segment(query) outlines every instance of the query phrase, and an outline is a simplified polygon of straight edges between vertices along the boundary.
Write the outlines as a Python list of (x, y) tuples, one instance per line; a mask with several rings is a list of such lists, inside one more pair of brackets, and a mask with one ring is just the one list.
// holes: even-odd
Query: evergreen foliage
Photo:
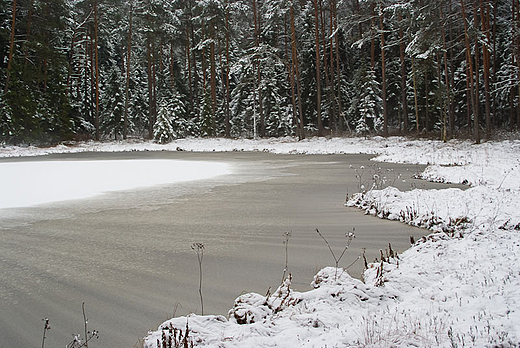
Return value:
[(374, 72), (364, 61), (357, 70), (354, 76), (353, 84), (352, 88), (353, 94), (350, 107), (348, 111), (351, 118), (355, 120), (354, 127), (356, 133), (364, 135), (381, 131), (382, 127), (381, 101), (381, 90), (379, 84), (376, 79)]
[(154, 140), (159, 143), (164, 144), (169, 142), (176, 138), (176, 133), (173, 128), (172, 121), (173, 107), (171, 103), (165, 100), (163, 100), (159, 106), (159, 110), (156, 121), (154, 125)]
[[(165, 139), (186, 136), (231, 136), (238, 137), (333, 134), (348, 132), (363, 134), (413, 132), (435, 134), (444, 139), (461, 135), (490, 138), (496, 129), (515, 130), (520, 126), (520, 7), (518, 0), (478, 1), (442, 0), (433, 2), (395, 0), (342, 2), (335, 0), (297, 1), (217, 0), (0, 0), (0, 143), (52, 143), (70, 139), (137, 137), (155, 139), (158, 121), (166, 128), (164, 108), (169, 108), (169, 121), (173, 129)], [(162, 105), (159, 100), (170, 100), (170, 106)]]

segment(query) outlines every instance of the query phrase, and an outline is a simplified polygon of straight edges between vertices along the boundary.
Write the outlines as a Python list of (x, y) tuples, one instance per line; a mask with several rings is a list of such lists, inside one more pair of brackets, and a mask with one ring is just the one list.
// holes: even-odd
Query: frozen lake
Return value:
[[(0, 347), (33, 347), (41, 345), (43, 326), (42, 318), (49, 318), (52, 329), (47, 334), (46, 347), (64, 346), (71, 341), (71, 334), (83, 332), (81, 303), (85, 302), (90, 328), (100, 330), (100, 338), (90, 343), (90, 347), (131, 347), (151, 329), (173, 315), (200, 312), (197, 257), (190, 247), (193, 242), (202, 242), (205, 246), (203, 287), (205, 314), (225, 314), (242, 292), (266, 293), (269, 287), (276, 288), (281, 279), (285, 261), (283, 232), (292, 231), (289, 247), (289, 266), (295, 289), (306, 290), (318, 269), (334, 264), (327, 247), (315, 232), (317, 227), (340, 253), (346, 232), (356, 228), (356, 238), (340, 266), (350, 264), (366, 248), (369, 261), (390, 243), (395, 250), (402, 251), (408, 247), (410, 234), (420, 238), (425, 231), (363, 215), (359, 211), (342, 206), (347, 192), (355, 192), (359, 184), (355, 169), (367, 179), (379, 168), (401, 189), (416, 187), (446, 187), (411, 179), (411, 175), (420, 168), (412, 166), (371, 163), (366, 155), (275, 155), (263, 153), (238, 153), (132, 152), (128, 153), (88, 153), (0, 160), (0, 169), (4, 164), (26, 166), (24, 171), (43, 174), (40, 165), (78, 161), (98, 173), (87, 178), (90, 186), (112, 174), (116, 182), (134, 168), (121, 169), (122, 161), (184, 161), (186, 165), (211, 164), (195, 171), (205, 176), (196, 181), (152, 182), (156, 168), (137, 165), (146, 182), (123, 188), (106, 187), (99, 191), (106, 193), (86, 198), (67, 200), (27, 207), (0, 209)], [(358, 262), (349, 272), (359, 278), (363, 263)], [(62, 185), (52, 189), (61, 191), (66, 182), (61, 172)]]

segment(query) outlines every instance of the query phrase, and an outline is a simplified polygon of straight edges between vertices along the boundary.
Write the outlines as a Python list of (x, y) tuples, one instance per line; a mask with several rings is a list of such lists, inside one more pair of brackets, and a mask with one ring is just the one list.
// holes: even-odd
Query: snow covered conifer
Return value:
[(171, 106), (171, 124), (173, 128), (176, 137), (183, 137), (187, 135), (192, 134), (195, 130), (195, 126), (192, 121), (188, 121), (186, 118), (187, 113), (185, 104), (182, 100), (180, 93), (175, 88), (171, 91), (171, 95), (168, 102)]
[(170, 95), (161, 99), (156, 122), (154, 126), (154, 141), (161, 143), (166, 143), (176, 138), (184, 136), (194, 128), (193, 123), (186, 120), (186, 111), (185, 106), (178, 91), (173, 89)]
[(157, 119), (154, 125), (154, 140), (159, 143), (164, 144), (169, 142), (175, 138), (176, 134), (172, 125), (172, 121), (173, 107), (172, 103), (165, 99), (160, 102)]
[(13, 135), (12, 129), (13, 119), (12, 110), (3, 97), (3, 95), (0, 95), (0, 137), (8, 138)]
[(112, 134), (116, 140), (118, 135), (123, 133), (124, 96), (122, 87), (123, 85), (123, 78), (120, 70), (115, 61), (112, 61), (108, 70), (107, 76), (108, 74), (107, 82), (102, 91), (103, 105), (104, 113), (102, 121), (102, 127), (105, 134)]
[(361, 134), (366, 134), (373, 131), (377, 132), (381, 130), (383, 123), (381, 111), (381, 105), (382, 101), (380, 88), (375, 76), (374, 70), (367, 66), (366, 62), (362, 62), (355, 74), (353, 83), (353, 94), (350, 107), (348, 112), (356, 117), (355, 128), (356, 133)]
[(202, 106), (200, 109), (199, 121), (200, 135), (205, 136), (214, 136), (215, 134), (214, 119), (215, 115), (213, 114), (212, 107), (212, 102), (210, 93), (205, 92), (202, 100)]

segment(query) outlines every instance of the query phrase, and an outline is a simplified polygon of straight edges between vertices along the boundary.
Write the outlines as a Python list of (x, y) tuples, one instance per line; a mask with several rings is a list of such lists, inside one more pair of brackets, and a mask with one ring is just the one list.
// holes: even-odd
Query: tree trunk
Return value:
[(317, 120), (318, 136), (322, 136), (322, 129), (321, 102), (321, 76), (320, 72), (321, 68), (320, 59), (320, 52), (319, 27), (319, 23), (318, 19), (319, 17), (317, 0), (313, 0), (314, 5), (315, 29), (315, 45), (316, 63), (315, 61), (316, 67), (316, 80), (317, 96), (316, 100)]
[[(441, 107), (442, 133), (441, 137), (444, 142), (448, 141), (447, 140), (447, 104), (446, 102), (443, 98), (441, 101), (442, 106)], [(437, 78), (438, 86), (439, 90), (442, 90), (441, 66), (442, 63), (440, 57), (438, 50), (436, 53), (437, 65)]]
[(375, 70), (375, 37), (374, 33), (376, 29), (375, 28), (375, 3), (371, 3), (370, 7), (371, 15), (371, 51), (370, 49), (371, 55), (371, 68), (374, 72)]
[(173, 91), (174, 90), (176, 89), (175, 78), (175, 68), (174, 49), (174, 40), (170, 41), (170, 54), (169, 61), (170, 83), (170, 87)]
[(186, 60), (188, 80), (189, 98), (190, 104), (190, 108), (193, 104), (193, 87), (192, 76), (191, 55), (191, 51), (190, 32), (189, 28), (191, 24), (189, 18), (185, 21), (187, 22), (186, 28)]
[[(334, 38), (335, 44), (336, 66), (337, 90), (337, 94), (338, 116), (339, 120), (338, 125), (339, 131), (339, 135), (342, 135), (343, 130), (344, 126), (344, 122), (342, 106), (341, 81), (340, 59), (339, 50), (339, 38), (338, 31), (339, 31), (337, 15), (337, 5), (336, 0), (332, 0), (333, 2), (334, 18), (334, 31), (335, 33)], [(347, 126), (350, 129), (347, 119)], [(361, 29), (361, 23), (360, 25), (360, 31)], [(359, 8), (359, 2), (358, 5)]]
[(157, 50), (155, 48), (155, 43), (156, 42), (152, 41), (152, 45), (151, 47), (152, 49), (151, 54), (152, 62), (151, 60), (152, 66), (152, 138), (153, 136), (153, 125), (154, 125), (156, 121), (157, 111), (157, 83), (156, 72), (157, 68), (156, 55)]
[(519, 0), (514, 0), (516, 4), (516, 14), (515, 29), (516, 27), (515, 33), (516, 33), (514, 42), (515, 42), (514, 50), (516, 58), (517, 70), (517, 82), (516, 80), (517, 88), (517, 96), (518, 100), (516, 118), (516, 129), (519, 130), (520, 128), (520, 33), (519, 35), (520, 27), (520, 5)]
[(95, 22), (94, 29), (94, 39), (95, 61), (95, 140), (98, 141), (100, 140), (100, 135), (99, 112), (99, 64), (98, 41), (98, 11), (97, 0), (94, 3), (94, 18)]
[[(406, 80), (407, 74), (406, 72), (405, 55), (404, 34), (402, 28), (402, 24), (399, 33), (400, 42), (399, 44), (400, 56), (401, 78), (401, 91), (402, 95), (401, 98), (402, 102), (403, 122), (403, 128), (405, 135), (408, 131), (408, 114), (407, 91), (407, 85)], [(403, 20), (401, 13), (399, 13), (399, 23), (401, 24)]]
[[(91, 64), (89, 64), (92, 60), (89, 53), (91, 49), (89, 46), (89, 41), (88, 32), (85, 28), (84, 39), (85, 43), (84, 52), (84, 95), (83, 106), (84, 110), (83, 111), (87, 120), (92, 123), (91, 102), (89, 99), (89, 76), (92, 76), (91, 68)], [(92, 94), (90, 90), (90, 95)]]
[(381, 57), (382, 67), (381, 65), (382, 71), (382, 84), (383, 118), (383, 134), (386, 138), (388, 135), (388, 121), (387, 98), (387, 90), (385, 68), (385, 46), (384, 29), (384, 25), (383, 10), (381, 7), (379, 17), (380, 21), (381, 39)]
[(338, 129), (338, 121), (339, 115), (337, 111), (337, 105), (335, 92), (334, 88), (335, 84), (334, 59), (334, 49), (333, 38), (334, 26), (333, 24), (334, 18), (333, 1), (331, 0), (329, 2), (330, 9), (329, 10), (330, 19), (329, 17), (329, 55), (330, 67), (329, 65), (330, 73), (330, 80), (328, 84), (329, 98), (330, 103), (332, 111), (330, 121), (330, 127), (333, 135), (337, 133)]
[[(494, 86), (497, 80), (496, 76), (497, 68), (497, 53), (496, 49), (497, 47), (496, 43), (497, 33), (497, 0), (493, 0), (493, 36), (492, 34), (493, 40), (493, 50), (492, 48), (493, 56), (493, 67), (492, 86)], [(495, 128), (499, 126), (499, 118), (497, 114), (497, 105), (496, 100), (495, 93), (492, 93), (492, 111)]]
[(424, 74), (425, 86), (425, 123), (424, 121), (426, 133), (430, 130), (430, 125), (429, 106), (429, 94), (428, 75), (428, 67), (426, 67), (425, 70)]
[[(360, 19), (361, 15), (360, 6), (359, 0), (355, 0), (355, 8), (358, 19), (358, 24), (359, 38), (361, 38), (363, 33), (362, 30), (362, 23)], [(334, 0), (333, 0), (334, 2), (336, 1)], [(336, 12), (336, 9), (335, 10)]]
[(153, 125), (154, 127), (153, 120), (153, 88), (152, 77), (153, 79), (152, 70), (152, 58), (151, 45), (150, 38), (148, 38), (146, 43), (147, 47), (147, 62), (148, 92), (148, 138), (153, 140)]
[[(516, 30), (515, 26), (516, 22), (516, 0), (512, 0), (511, 7), (511, 40), (510, 44), (511, 54), (511, 66), (516, 66), (515, 53), (514, 55), (515, 49), (515, 45), (516, 39), (515, 41)], [(515, 85), (512, 81), (513, 79), (511, 76), (511, 88), (509, 92), (509, 127), (512, 132), (515, 128)]]
[(483, 56), (484, 82), (485, 88), (485, 92), (486, 132), (486, 136), (489, 140), (491, 136), (491, 108), (490, 85), (490, 56), (488, 48), (490, 46), (491, 42), (489, 27), (489, 4), (484, 5), (483, 0), (480, 0), (480, 12), (482, 32), (485, 33), (486, 41), (482, 46)]
[[(207, 90), (207, 86), (206, 57), (206, 52), (205, 45), (203, 45), (202, 48), (202, 67), (203, 87), (203, 92), (204, 98), (205, 98)], [(205, 33), (204, 26), (202, 26), (201, 31), (201, 37), (204, 42), (206, 38)]]
[(133, 3), (130, 3), (129, 24), (129, 30), (127, 42), (127, 57), (126, 76), (125, 99), (125, 110), (124, 114), (123, 135), (123, 139), (127, 140), (128, 132), (128, 120), (129, 98), (130, 76), (131, 58), (132, 36), (132, 25), (133, 7)]
[(413, 79), (414, 99), (415, 112), (416, 124), (416, 132), (418, 136), (420, 133), (419, 124), (419, 120), (418, 99), (417, 86), (416, 79), (415, 60), (413, 56), (412, 59), (412, 73)]
[(210, 55), (210, 82), (212, 105), (212, 126), (214, 135), (216, 135), (216, 124), (217, 106), (216, 83), (216, 77), (215, 42), (216, 38), (215, 37), (215, 30), (212, 23), (211, 28), (211, 32)]
[[(452, 138), (455, 132), (455, 102), (454, 104), (455, 97), (453, 91), (449, 92), (450, 96), (450, 100), (449, 121), (450, 131), (449, 133)], [(451, 69), (449, 78), (450, 86), (455, 86), (455, 70), (454, 50), (449, 48), (450, 69)], [(453, 29), (452, 20), (450, 18), (449, 22), (449, 39), (451, 43), (454, 37), (453, 33)], [(451, 18), (452, 14), (452, 3), (450, 0), (448, 9), (449, 13), (449, 17)]]
[[(74, 48), (76, 40), (76, 36), (77, 34), (75, 29), (72, 34), (70, 47), (69, 52), (68, 66), (67, 81), (66, 90), (69, 95), (70, 98), (72, 98), (73, 84), (72, 82), (73, 66)], [(26, 66), (28, 61), (28, 50), (26, 50), (24, 56), (25, 54), (24, 63), (24, 70)], [(30, 30), (30, 26), (28, 24), (28, 30)]]
[[(262, 77), (261, 72), (261, 66), (257, 60), (257, 85), (258, 91), (256, 91), (258, 95), (258, 99), (260, 119), (260, 136), (263, 137), (265, 136), (265, 124), (263, 106), (263, 97), (261, 91), (261, 81)], [(256, 0), (252, 0), (253, 7), (253, 11), (255, 34), (255, 44), (256, 48), (260, 48), (260, 25), (258, 17), (257, 10)]]
[(300, 82), (298, 58), (296, 40), (296, 34), (294, 16), (294, 10), (292, 5), (290, 10), (291, 14), (291, 27), (292, 49), (292, 61), (296, 83), (298, 99), (299, 119), (299, 140), (305, 139), (304, 123), (304, 119), (303, 115), (301, 97), (301, 86)]
[[(479, 137), (478, 124), (478, 113), (477, 104), (475, 96), (473, 64), (471, 57), (471, 52), (468, 31), (467, 24), (467, 20), (464, 2), (464, 0), (460, 0), (461, 5), (461, 9), (464, 26), (464, 37), (466, 49), (466, 59), (468, 64), (469, 86), (470, 90), (469, 92), (471, 100), (472, 107), (472, 111), (475, 118), (475, 123), (476, 129), (474, 130), (475, 134), (475, 139), (478, 144), (480, 141)], [(468, 130), (470, 127), (470, 123), (468, 123)]]
[[(323, 62), (325, 81), (325, 86), (324, 86), (327, 96), (327, 102), (329, 105), (327, 109), (329, 130), (329, 135), (334, 128), (334, 106), (333, 97), (331, 93), (333, 88), (330, 88), (330, 81), (331, 77), (330, 74), (329, 65), (333, 65), (332, 64), (332, 59), (329, 64), (329, 59), (332, 55), (332, 37), (329, 35), (327, 35), (330, 39), (330, 52), (327, 51), (327, 41), (326, 36), (327, 32), (325, 23), (325, 19), (322, 0), (319, 0), (319, 9), (321, 24), (321, 39), (323, 50)], [(322, 124), (323, 126), (323, 119)]]
[[(478, 36), (475, 36), (475, 49), (474, 47), (475, 57), (475, 105), (474, 124), (475, 140), (478, 145), (480, 142), (480, 131), (479, 127), (480, 121), (480, 111), (479, 90), (480, 86), (479, 85), (479, 76), (480, 64), (479, 57), (480, 53), (478, 41)], [(473, 8), (474, 20), (474, 24), (476, 28), (477, 26), (478, 18), (476, 5)]]
[[(26, 44), (30, 43), (31, 35), (32, 22), (33, 6), (33, 1), (35, 0), (31, 0), (29, 3), (29, 8), (27, 26)], [(28, 49), (26, 49), (24, 53), (24, 68), (25, 68), (28, 62)], [(72, 39), (71, 48), (74, 44), (76, 31), (74, 31)]]
[(6, 81), (4, 89), (4, 94), (6, 94), (8, 90), (12, 63), (14, 50), (15, 29), (16, 21), (16, 15), (17, 1), (13, 0), (12, 13), (11, 29), (10, 38), (10, 42), (8, 60), (6, 76)]
[[(446, 125), (447, 121), (446, 117), (448, 112), (450, 114), (449, 119), (450, 129), (452, 129), (451, 123), (453, 122), (453, 117), (451, 114), (453, 109), (452, 104), (451, 86), (450, 85), (448, 65), (447, 51), (448, 51), (446, 43), (446, 36), (443, 23), (441, 26), (441, 34), (443, 42), (444, 69), (445, 76), (445, 80), (447, 99), (446, 107), (444, 115), (444, 129), (443, 140), (446, 141), (447, 139), (447, 129)], [(441, 21), (444, 21), (444, 18), (442, 10), (442, 5), (439, 8), (440, 13)], [(452, 136), (451, 130), (449, 135)]]
[(285, 52), (285, 56), (287, 61), (286, 63), (288, 71), (288, 77), (290, 82), (291, 88), (291, 97), (292, 105), (293, 121), (296, 128), (296, 134), (300, 135), (299, 130), (298, 124), (298, 120), (296, 112), (297, 107), (296, 104), (295, 88), (294, 67), (293, 58), (291, 58), (291, 62), (289, 62), (288, 43), (287, 16), (284, 16), (284, 28)]
[(192, 93), (191, 102), (192, 100), (191, 110), (192, 112), (194, 107), (193, 105), (193, 101), (198, 99), (199, 91), (199, 76), (197, 68), (196, 50), (192, 48), (195, 42), (195, 38), (194, 27), (192, 21), (193, 16), (192, 11), (192, 4), (191, 0), (189, 0), (188, 2), (189, 10), (188, 8), (189, 18), (188, 24), (189, 30), (190, 44), (191, 57), (187, 58), (192, 60), (191, 66), (193, 70), (193, 83), (189, 85), (191, 85), (190, 89)]
[(229, 1), (226, 1), (225, 25), (226, 27), (226, 70), (225, 74), (226, 92), (226, 97), (225, 104), (226, 108), (225, 113), (225, 136), (229, 138), (230, 136), (230, 127), (231, 129), (230, 122), (231, 122), (230, 117), (230, 63), (230, 37), (229, 14)]

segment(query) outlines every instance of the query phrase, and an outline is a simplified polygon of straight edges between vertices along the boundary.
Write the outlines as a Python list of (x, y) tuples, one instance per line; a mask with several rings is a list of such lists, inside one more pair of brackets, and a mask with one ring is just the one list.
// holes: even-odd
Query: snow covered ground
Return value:
[(247, 294), (238, 297), (227, 318), (220, 316), (192, 316), (170, 319), (146, 337), (145, 347), (156, 347), (158, 342), (182, 339), (187, 322), (190, 330), (189, 337), (196, 346), (215, 347), (401, 347), (520, 347), (520, 189), (520, 140), (509, 140), (478, 145), (465, 141), (414, 141), (396, 137), (386, 139), (377, 137), (370, 139), (353, 138), (311, 139), (299, 142), (292, 138), (259, 140), (183, 139), (164, 146), (151, 143), (89, 143), (41, 149), (41, 148), (0, 147), (0, 156), (25, 156), (59, 152), (173, 150), (208, 151), (267, 151), (275, 153), (366, 153), (378, 155), (373, 160), (425, 164), (430, 166), (420, 175), (427, 180), (468, 184), (469, 189), (415, 190), (404, 192), (386, 186), (385, 173), (369, 172), (361, 168), (353, 168), (357, 174), (364, 172), (362, 192), (352, 195), (346, 205), (363, 208), (367, 213), (431, 229), (432, 233), (412, 246), (408, 251), (396, 256), (391, 250), (383, 251), (380, 259), (368, 265), (363, 282), (352, 278), (341, 269), (324, 268), (313, 279), (314, 290), (302, 293), (291, 290), (289, 279), (271, 295)]

